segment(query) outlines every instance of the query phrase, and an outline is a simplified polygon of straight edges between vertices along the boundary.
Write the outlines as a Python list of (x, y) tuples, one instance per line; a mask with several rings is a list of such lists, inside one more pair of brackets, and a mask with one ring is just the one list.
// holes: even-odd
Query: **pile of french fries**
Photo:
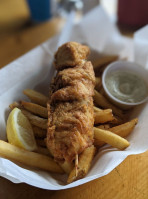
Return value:
[(7, 159), (20, 162), (26, 165), (52, 172), (61, 173), (66, 173), (69, 175), (68, 178), (67, 183), (70, 183), (76, 180), (84, 177), (88, 172), (92, 161), (96, 152), (96, 150), (103, 146), (103, 145), (108, 144), (118, 149), (123, 150), (131, 144), (124, 138), (131, 133), (138, 121), (137, 117), (131, 121), (127, 121), (128, 117), (130, 113), (127, 112), (125, 113), (120, 109), (114, 105), (105, 97), (104, 92), (102, 88), (101, 77), (103, 71), (106, 66), (113, 61), (117, 60), (118, 56), (105, 56), (93, 63), (94, 69), (96, 73), (96, 83), (94, 99), (94, 117), (95, 121), (94, 128), (94, 145), (84, 150), (79, 156), (75, 163), (69, 163), (65, 161), (63, 164), (57, 164), (54, 160), (49, 150), (47, 149), (46, 144), (47, 118), (48, 118), (47, 105), (48, 97), (34, 90), (26, 89), (22, 92), (29, 98), (30, 101), (26, 101), (14, 102), (9, 106), (11, 110), (16, 107), (20, 109), (24, 115), (28, 118), (32, 126), (34, 134), (38, 148), (35, 152), (32, 152), (19, 148), (1, 140), (0, 143), (0, 156)]

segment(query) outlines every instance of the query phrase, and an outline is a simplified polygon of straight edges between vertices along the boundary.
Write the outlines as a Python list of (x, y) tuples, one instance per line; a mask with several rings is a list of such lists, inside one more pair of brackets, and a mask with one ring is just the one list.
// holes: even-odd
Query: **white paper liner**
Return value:
[[(6, 121), (9, 111), (8, 105), (16, 100), (26, 99), (22, 92), (23, 89), (28, 88), (32, 88), (47, 94), (49, 90), (49, 85), (54, 73), (54, 67), (52, 66), (52, 62), (54, 53), (61, 42), (66, 42), (70, 40), (88, 44), (91, 48), (108, 53), (120, 55), (122, 57), (126, 56), (131, 60), (133, 60), (133, 53), (137, 51), (136, 47), (140, 45), (139, 39), (143, 43), (143, 39), (138, 34), (138, 45), (134, 45), (135, 49), (133, 47), (133, 40), (121, 36), (115, 25), (112, 24), (104, 10), (99, 6), (86, 15), (79, 24), (71, 28), (67, 25), (64, 32), (68, 26), (70, 35), (66, 34), (66, 37), (58, 35), (39, 46), (0, 70), (0, 125), (1, 129), (0, 134), (0, 139), (6, 140)], [(70, 184), (66, 186), (66, 175), (52, 174), (51, 173), (19, 166), (8, 160), (0, 158), (0, 175), (10, 180), (15, 183), (19, 183), (24, 182), (30, 185), (50, 190), (57, 190), (69, 188), (77, 186), (103, 176), (109, 173), (125, 159), (129, 155), (143, 153), (148, 149), (148, 132), (147, 134), (148, 125), (147, 121), (148, 115), (148, 105), (144, 104), (136, 108), (131, 118), (138, 117), (140, 121), (134, 130), (134, 132), (126, 138), (130, 141), (131, 145), (124, 151), (119, 151), (107, 145), (103, 147), (94, 159), (90, 170), (86, 177)], [(143, 56), (143, 48), (141, 48), (139, 54), (136, 53), (136, 59), (140, 60), (139, 56)], [(146, 67), (148, 63), (147, 58), (144, 58), (145, 62), (139, 63)], [(141, 30), (147, 32), (148, 28)], [(75, 14), (71, 14), (71, 20), (73, 19), (72, 16)], [(148, 44), (146, 46), (148, 49)]]

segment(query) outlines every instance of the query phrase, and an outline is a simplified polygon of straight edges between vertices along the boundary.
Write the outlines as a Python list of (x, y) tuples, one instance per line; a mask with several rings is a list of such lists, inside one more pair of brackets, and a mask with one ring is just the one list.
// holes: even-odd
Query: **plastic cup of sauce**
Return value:
[(129, 109), (137, 105), (139, 105), (147, 101), (148, 99), (148, 72), (146, 69), (139, 65), (133, 62), (123, 61), (117, 61), (108, 65), (108, 67), (104, 70), (102, 78), (102, 83), (105, 93), (110, 100), (111, 101), (116, 105), (125, 110)]

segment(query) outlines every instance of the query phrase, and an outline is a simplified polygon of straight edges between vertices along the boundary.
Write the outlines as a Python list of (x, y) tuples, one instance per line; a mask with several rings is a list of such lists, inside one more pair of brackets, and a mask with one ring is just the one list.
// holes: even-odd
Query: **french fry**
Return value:
[(47, 119), (41, 118), (37, 116), (34, 115), (28, 111), (21, 109), (22, 113), (26, 116), (32, 125), (39, 127), (43, 129), (47, 129)]
[(99, 108), (95, 106), (94, 107), (94, 112), (102, 111), (104, 109)]
[[(104, 141), (94, 139), (94, 145), (97, 146), (101, 147), (102, 146), (106, 144)], [(108, 130), (110, 128), (110, 124), (103, 124), (105, 125), (100, 125), (96, 127), (101, 129), (105, 130)]]
[(74, 167), (70, 173), (68, 178), (67, 183), (70, 183), (74, 181), (82, 178), (87, 174), (89, 169), (91, 165), (91, 163), (95, 154), (96, 149), (92, 144), (92, 146), (85, 149), (79, 157), (78, 163), (77, 174), (76, 176), (76, 168)]
[(105, 145), (106, 143), (105, 142), (98, 139), (94, 139), (94, 144), (95, 146), (100, 148), (101, 147)]
[[(133, 130), (138, 121), (138, 119), (136, 118), (132, 120), (121, 125), (120, 125), (110, 128), (110, 126), (102, 125), (96, 127), (98, 128), (102, 128), (100, 129), (108, 130), (124, 138), (125, 137), (129, 135)], [(94, 144), (100, 147), (104, 145), (105, 144), (106, 144), (105, 142), (95, 139)]]
[(74, 167), (73, 161), (72, 163), (65, 161), (64, 163), (60, 163), (61, 168), (65, 171), (65, 173), (69, 174), (72, 170)]
[(97, 128), (104, 129), (104, 130), (108, 130), (110, 128), (110, 124), (105, 124), (97, 126)]
[(101, 123), (105, 123), (113, 120), (114, 118), (112, 112), (112, 110), (110, 109), (100, 110), (98, 109), (97, 111), (96, 107), (94, 110), (95, 124)]
[(105, 92), (102, 86), (99, 91), (100, 94), (105, 97)]
[(8, 106), (10, 107), (8, 108), (12, 109), (17, 108), (21, 109), (22, 108), (21, 104), (17, 102), (14, 102)]
[(94, 127), (94, 135), (95, 143), (97, 143), (97, 141), (103, 141), (108, 144), (112, 146), (121, 150), (122, 150), (128, 147), (130, 144), (127, 140), (115, 134), (110, 131), (97, 128)]
[(101, 90), (100, 89), (102, 85), (102, 82), (101, 77), (96, 77), (95, 80), (96, 78), (95, 84), (96, 82), (95, 87), (95, 89), (97, 90)]
[(11, 104), (8, 106), (12, 109), (16, 107), (21, 109), (22, 113), (27, 117), (31, 124), (42, 129), (47, 129), (47, 119), (41, 118), (35, 115), (34, 115), (28, 111), (23, 109), (21, 105), (19, 103), (15, 102)]
[(38, 116), (40, 116), (44, 118), (48, 118), (48, 115), (47, 108), (44, 107), (37, 104), (36, 104), (29, 102), (21, 101), (21, 105), (24, 106), (22, 107), (29, 111)]
[(36, 142), (38, 146), (42, 147), (46, 147), (46, 143), (45, 139), (40, 139), (36, 138)]
[(123, 119), (125, 119), (125, 117), (123, 113), (120, 109), (113, 105), (102, 95), (97, 91), (95, 90), (94, 100), (97, 105), (104, 108), (111, 108), (114, 114), (118, 116)]
[(25, 89), (23, 92), (31, 101), (42, 106), (47, 107), (47, 105), (48, 97), (34, 90), (30, 89)]
[(34, 136), (37, 138), (45, 138), (47, 133), (47, 130), (39, 128), (39, 127), (32, 125)]
[(136, 118), (132, 120), (123, 124), (110, 128), (109, 131), (110, 131), (122, 137), (126, 137), (127, 136), (131, 133), (135, 126), (138, 122), (138, 119)]
[(98, 58), (98, 59), (93, 62), (93, 67), (95, 71), (101, 70), (100, 69), (102, 66), (110, 64), (112, 62), (117, 60), (118, 58), (118, 56), (116, 55), (102, 55), (102, 56)]
[(112, 116), (115, 118), (111, 121), (110, 120), (110, 124), (117, 125), (119, 125), (125, 122), (120, 118), (116, 116)]
[(0, 140), (0, 156), (7, 159), (17, 161), (24, 164), (25, 165), (37, 168), (48, 171), (53, 172), (59, 173), (63, 173), (63, 171), (59, 165), (51, 158), (47, 156), (43, 155), (33, 152), (27, 151), (23, 149), (19, 148), (4, 141)]
[(52, 156), (50, 152), (47, 148), (38, 146), (37, 151), (36, 152), (44, 155), (51, 156)]

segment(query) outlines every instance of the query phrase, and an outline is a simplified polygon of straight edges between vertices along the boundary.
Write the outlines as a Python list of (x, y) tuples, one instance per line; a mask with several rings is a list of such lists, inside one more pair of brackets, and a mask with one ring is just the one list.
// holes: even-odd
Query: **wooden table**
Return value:
[[(98, 199), (148, 199), (148, 152), (138, 155), (130, 156), (109, 174), (103, 177), (88, 183), (75, 188), (70, 189), (61, 191), (49, 191), (40, 189), (24, 184), (14, 184), (4, 178), (0, 177), (0, 199), (35, 199), (33, 198), (41, 199), (45, 199), (49, 198), (54, 199), (60, 198), (61, 199), (91, 199), (89, 198)], [(60, 30), (63, 25), (63, 20), (56, 18), (51, 21), (40, 25), (34, 26), (18, 33), (10, 36), (6, 38), (0, 39), (0, 67), (2, 67), (23, 54), (47, 39), (48, 39)]]

